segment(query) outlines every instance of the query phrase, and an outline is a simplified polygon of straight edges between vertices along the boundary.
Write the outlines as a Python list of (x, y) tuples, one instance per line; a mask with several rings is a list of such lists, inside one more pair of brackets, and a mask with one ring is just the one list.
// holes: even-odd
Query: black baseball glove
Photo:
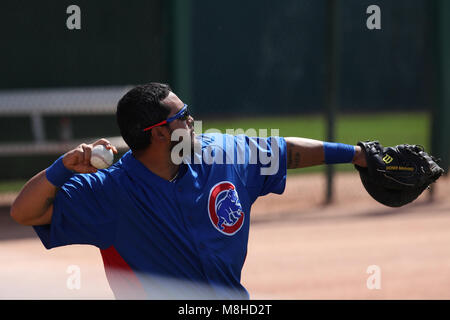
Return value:
[(366, 190), (374, 199), (383, 204), (392, 207), (400, 207), (415, 200), (430, 184), (434, 182), (441, 176), (444, 171), (437, 163), (436, 159), (425, 152), (423, 147), (416, 145), (412, 145), (404, 144), (393, 147), (384, 147), (377, 141), (358, 142), (358, 145), (364, 150), (368, 168), (354, 165), (359, 172), (361, 180)]

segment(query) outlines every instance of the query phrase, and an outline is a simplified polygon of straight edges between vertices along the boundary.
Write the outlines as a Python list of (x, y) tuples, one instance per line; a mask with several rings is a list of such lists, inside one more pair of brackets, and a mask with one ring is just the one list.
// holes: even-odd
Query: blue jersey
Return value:
[[(252, 138), (242, 135), (205, 134), (201, 136), (202, 150), (208, 149), (210, 155), (219, 155), (225, 161), (204, 162), (189, 161), (181, 165), (177, 179), (171, 183), (150, 171), (128, 151), (120, 160), (110, 167), (92, 174), (76, 174), (56, 193), (51, 224), (33, 227), (47, 249), (72, 244), (89, 244), (99, 247), (103, 259), (106, 275), (112, 290), (117, 298), (212, 299), (249, 299), (248, 291), (241, 285), (241, 272), (247, 253), (251, 206), (258, 197), (272, 192), (280, 194), (284, 191), (286, 175), (286, 142), (282, 137)], [(261, 174), (261, 170), (270, 166), (259, 159), (273, 154), (275, 144), (279, 153), (277, 170), (271, 174)]]

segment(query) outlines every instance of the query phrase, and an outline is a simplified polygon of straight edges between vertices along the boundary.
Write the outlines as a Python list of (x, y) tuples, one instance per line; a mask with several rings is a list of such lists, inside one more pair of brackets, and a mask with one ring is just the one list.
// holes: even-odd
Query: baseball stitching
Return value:
[(106, 166), (110, 166), (109, 165), (105, 160), (104, 158), (97, 155), (93, 155), (92, 158), (96, 158), (101, 160)]

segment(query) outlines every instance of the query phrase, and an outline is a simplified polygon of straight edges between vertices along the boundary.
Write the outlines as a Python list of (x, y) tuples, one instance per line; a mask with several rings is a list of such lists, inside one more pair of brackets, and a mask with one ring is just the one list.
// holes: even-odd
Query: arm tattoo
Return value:
[(45, 202), (46, 207), (49, 208), (52, 204), (53, 206), (53, 203), (56, 197), (56, 195), (61, 188), (62, 187), (57, 187), (55, 191), (52, 196), (48, 197)]
[(287, 168), (290, 169), (292, 165), (292, 148), (290, 144), (289, 143), (287, 147), (288, 155), (287, 164)]
[(301, 159), (300, 152), (292, 143), (288, 143), (287, 146), (288, 155), (286, 156), (288, 157), (287, 162), (287, 169), (292, 169), (299, 168), (300, 163)]
[(47, 198), (45, 203), (46, 207), (50, 207), (53, 203), (55, 199), (53, 196), (53, 198), (49, 197), (51, 198)]
[(294, 155), (294, 168), (299, 168), (300, 162), (300, 152), (298, 151), (296, 151)]

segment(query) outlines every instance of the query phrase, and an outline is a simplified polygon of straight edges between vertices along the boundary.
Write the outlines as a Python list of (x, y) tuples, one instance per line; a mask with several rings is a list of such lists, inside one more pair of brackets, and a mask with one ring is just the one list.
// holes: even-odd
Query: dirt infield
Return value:
[[(243, 282), (249, 291), (252, 299), (450, 299), (450, 200), (449, 196), (450, 178), (440, 178), (433, 191), (434, 201), (430, 203), (430, 191), (424, 194), (412, 204), (396, 209), (385, 207), (375, 202), (363, 190), (357, 174), (338, 174), (335, 185), (336, 199), (332, 206), (323, 206), (325, 180), (323, 176), (313, 175), (289, 177), (285, 193), (281, 195), (270, 195), (260, 198), (253, 207), (248, 255), (242, 276)], [(76, 245), (46, 251), (31, 229), (13, 224), (5, 209), (0, 214), (0, 299), (113, 299), (105, 277), (99, 252), (96, 247)], [(374, 265), (379, 268), (379, 289), (367, 289), (367, 280), (372, 275), (367, 273), (368, 267)], [(73, 272), (70, 265), (79, 268), (81, 278), (80, 289), (68, 289), (67, 282)]]

